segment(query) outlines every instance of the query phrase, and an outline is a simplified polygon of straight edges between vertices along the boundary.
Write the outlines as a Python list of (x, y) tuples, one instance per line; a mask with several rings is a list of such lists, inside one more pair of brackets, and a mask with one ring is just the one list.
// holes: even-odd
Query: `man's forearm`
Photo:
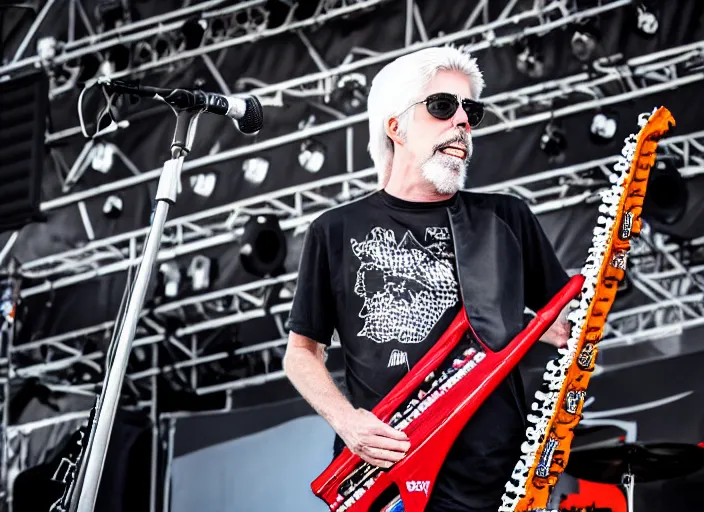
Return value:
[(336, 431), (343, 417), (355, 408), (352, 405), (336, 386), (321, 357), (303, 348), (288, 349), (284, 362), (284, 370), (289, 379), (297, 390), (321, 417), (322, 416)]

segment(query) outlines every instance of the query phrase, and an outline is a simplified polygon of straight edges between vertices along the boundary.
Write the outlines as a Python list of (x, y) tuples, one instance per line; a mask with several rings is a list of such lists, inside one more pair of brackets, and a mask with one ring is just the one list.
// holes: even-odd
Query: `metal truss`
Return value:
[[(233, 357), (254, 354), (263, 359), (271, 360), (286, 342), (285, 321), (290, 309), (297, 273), (293, 272), (274, 278), (260, 280), (169, 302), (144, 312), (134, 346), (138, 348), (157, 343), (169, 343), (182, 359), (173, 365), (133, 372), (129, 378), (134, 382), (165, 372), (183, 371), (200, 395), (231, 388), (236, 389), (283, 377), (280, 371), (264, 373), (210, 386), (197, 387), (198, 366)], [(241, 227), (227, 228), (226, 234), (214, 234), (215, 226), (223, 223), (237, 226), (249, 216), (258, 213), (273, 213), (281, 216), (283, 230), (305, 229), (310, 221), (328, 209), (370, 192), (376, 188), (374, 169), (370, 169), (318, 181), (238, 202), (235, 208), (222, 207), (209, 218), (204, 212), (184, 223), (191, 227), (179, 230), (184, 244), (164, 250), (163, 259), (201, 250), (211, 244), (234, 242)], [(528, 202), (535, 213), (559, 210), (579, 203), (598, 200), (600, 190), (608, 185), (608, 174), (618, 158), (614, 156), (507, 181), (475, 190), (518, 195)], [(688, 270), (688, 262), (674, 263), (676, 245), (652, 247), (641, 253), (671, 264), (672, 268), (658, 267), (652, 271), (652, 264), (640, 263), (630, 275), (635, 285), (649, 287), (653, 305), (613, 313), (603, 347), (632, 342), (635, 336), (650, 325), (644, 319), (654, 318), (685, 328), (697, 325), (701, 317), (691, 318), (696, 309), (682, 309), (683, 316), (654, 314), (656, 310), (672, 308), (672, 297), (662, 297), (664, 292), (652, 284), (673, 278), (673, 272), (699, 272), (698, 267)], [(82, 329), (34, 341), (14, 348), (15, 353), (43, 352), (52, 354), (52, 362), (44, 361), (17, 370), (20, 375), (27, 377), (65, 370), (80, 360), (94, 365), (105, 357), (101, 352), (84, 353), (80, 350), (85, 337), (102, 336), (113, 328), (113, 321)], [(230, 351), (203, 354), (196, 337), (207, 331), (268, 317), (276, 326), (280, 336), (275, 339)], [(704, 173), (704, 131), (661, 140), (659, 145), (663, 151), (680, 158), (686, 177)], [(136, 264), (137, 255), (133, 250), (131, 258), (105, 265), (92, 273), (84, 273), (56, 280), (53, 286), (60, 286), (87, 279)], [(168, 334), (161, 325), (166, 317), (189, 318), (200, 318)], [(282, 300), (267, 308), (267, 302), (274, 287), (281, 288), (276, 292)], [(43, 286), (24, 289), (24, 294), (31, 295), (45, 291)], [(701, 294), (681, 299), (701, 303)], [(657, 337), (661, 331), (648, 331), (648, 337)], [(692, 247), (704, 246), (702, 240), (692, 242)], [(195, 230), (196, 222), (210, 222)], [(641, 323), (632, 324), (633, 317), (641, 318)], [(640, 255), (635, 261), (650, 261)], [(179, 232), (173, 223), (170, 233)], [(87, 384), (81, 387), (87, 391), (93, 384)], [(204, 238), (204, 232), (212, 235)]]
[[(232, 89), (248, 89), (248, 93), (260, 97), (265, 105), (281, 106), (286, 98), (305, 98), (310, 101), (318, 100), (319, 107), (335, 116), (336, 120), (311, 127), (289, 135), (274, 138), (255, 144), (223, 151), (213, 159), (197, 159), (187, 162), (184, 168), (185, 174), (208, 164), (254, 153), (321, 134), (351, 127), (367, 120), (366, 113), (347, 115), (339, 111), (329, 100), (339, 78), (352, 73), (365, 73), (377, 65), (422, 48), (448, 44), (459, 45), (463, 41), (480, 38), (481, 42), (461, 45), (465, 50), (475, 53), (494, 47), (515, 44), (520, 38), (530, 35), (541, 35), (555, 29), (629, 5), (631, 0), (608, 1), (596, 8), (573, 12), (566, 8), (564, 1), (538, 2), (530, 9), (518, 12), (515, 2), (511, 2), (495, 20), (488, 19), (488, 0), (481, 0), (466, 20), (463, 30), (435, 38), (429, 39), (418, 7), (412, 1), (407, 4), (405, 46), (391, 51), (379, 52), (363, 48), (353, 48), (340, 65), (333, 65), (323, 61), (302, 31), (295, 31), (309, 51), (310, 58), (321, 71), (303, 76), (297, 76), (276, 84), (267, 84), (253, 77), (239, 79), (233, 87), (226, 83), (214, 62), (209, 59), (203, 60), (224, 93), (229, 95)], [(563, 94), (554, 90), (551, 97), (537, 97), (542, 103), (524, 104), (525, 98), (518, 96), (512, 98), (498, 95), (492, 109), (496, 117), (485, 122), (500, 121), (484, 132), (488, 133), (510, 129), (546, 119), (524, 116), (517, 121), (515, 112), (520, 106), (546, 111), (550, 109), (549, 101)], [(98, 188), (65, 195), (44, 202), (41, 210), (48, 212), (62, 207), (78, 204), (89, 198), (106, 194), (158, 179), (161, 169), (153, 169), (123, 180), (118, 180)], [(266, 36), (280, 33), (283, 28), (276, 28), (270, 35), (268, 30), (259, 31), (256, 38), (231, 38), (217, 44), (175, 53), (171, 57), (107, 76), (118, 78), (128, 73), (137, 74), (153, 68), (197, 56), (207, 56), (207, 52), (229, 48), (237, 44), (256, 41)], [(87, 142), (75, 161), (70, 164), (65, 161), (59, 149), (52, 147), (59, 175), (68, 174), (63, 191), (68, 191), (88, 165), (91, 141)], [(366, 0), (334, 8), (339, 2), (322, 2), (327, 6), (325, 11), (312, 18), (317, 25), (328, 19), (373, 7), (382, 2)], [(46, 135), (46, 142), (52, 144), (81, 134), (81, 127), (75, 127)], [(561, 83), (568, 86), (588, 80), (588, 75), (583, 73)], [(87, 234), (92, 233), (87, 216), (81, 211)], [(312, 20), (307, 20), (303, 26), (287, 25), (289, 31), (311, 25)], [(540, 85), (520, 92), (529, 95), (540, 91)], [(136, 168), (123, 154), (121, 158), (134, 173)], [(67, 59), (59, 54), (53, 61), (60, 63)], [(495, 36), (498, 31), (512, 33), (499, 37)], [(598, 93), (587, 90), (587, 94), (593, 97)], [(607, 68), (602, 71), (610, 74), (613, 70)]]
[[(488, 105), (489, 114), (485, 122), (487, 126), (474, 131), (473, 136), (478, 137), (540, 123), (609, 105), (621, 103), (701, 81), (704, 77), (704, 73), (687, 73), (687, 64), (694, 61), (704, 53), (704, 41), (635, 58), (620, 64), (618, 55), (602, 59), (594, 63), (594, 70), (556, 80), (551, 80), (516, 90), (500, 93), (483, 99)], [(346, 116), (340, 113), (338, 119), (249, 145), (225, 150), (217, 154), (194, 159), (184, 163), (183, 173), (187, 174), (206, 166), (260, 153), (286, 144), (303, 141), (322, 134), (346, 129), (348, 138), (352, 137), (351, 127), (369, 120), (366, 112)], [(134, 176), (105, 184), (99, 187), (64, 195), (41, 204), (42, 211), (47, 212), (80, 203), (86, 200), (157, 180), (162, 169), (153, 169), (142, 173), (137, 170)], [(296, 80), (288, 84), (279, 84), (277, 90), (267, 86), (254, 90), (254, 94), (280, 94), (286, 88), (300, 85)], [(87, 151), (83, 151), (71, 168), (64, 163), (62, 168), (70, 177), (76, 173), (76, 167), (87, 166)], [(348, 65), (341, 69), (318, 73), (320, 79), (359, 68)], [(363, 59), (369, 65), (379, 62), (379, 58)], [(121, 157), (131, 169), (136, 169), (122, 153)], [(348, 154), (345, 161), (353, 162), (352, 155)], [(563, 106), (553, 108), (557, 103)]]
[[(211, 0), (105, 31), (93, 27), (81, 0), (70, 0), (68, 8), (68, 41), (57, 41), (50, 51), (22, 59), (29, 45), (55, 5), (55, 0), (50, 0), (42, 7), (11, 61), (0, 69), (0, 77), (39, 66), (51, 68), (68, 65), (83, 57), (108, 50), (119, 45), (131, 45), (151, 51), (159, 39), (168, 42), (163, 55), (153, 55), (145, 62), (138, 58), (124, 69), (106, 73), (113, 78), (120, 78), (165, 68), (186, 60), (257, 41), (286, 32), (296, 32), (309, 27), (318, 27), (332, 19), (371, 9), (388, 0), (320, 0), (316, 10), (308, 19), (295, 19), (293, 10), (281, 26), (269, 27), (270, 14), (265, 7), (266, 0), (249, 0), (228, 6), (229, 0)], [(510, 2), (494, 21), (489, 18), (488, 0), (480, 0), (467, 18), (461, 31), (435, 39), (428, 38), (420, 10), (413, 0), (406, 1), (405, 47), (410, 49), (418, 39), (425, 46), (453, 43), (459, 40), (479, 35), (495, 46), (513, 43), (515, 36), (496, 38), (495, 31), (522, 23), (529, 23), (530, 27), (519, 35), (543, 34), (561, 26), (631, 4), (630, 0), (606, 2), (596, 8), (579, 11), (571, 10), (564, 0), (538, 2), (530, 9), (519, 11), (516, 1)], [(207, 27), (204, 35), (197, 48), (185, 49), (181, 32), (184, 22), (192, 19), (204, 20)], [(66, 84), (52, 87), (50, 95), (54, 99), (75, 86), (78, 74), (74, 73)], [(394, 52), (384, 54), (359, 48), (346, 59), (346, 65), (355, 54), (376, 56), (388, 61), (397, 56)], [(76, 24), (80, 20), (90, 36), (75, 40)], [(320, 69), (330, 76), (351, 71), (322, 65)], [(311, 76), (297, 79), (300, 86), (307, 81), (316, 81), (326, 76)], [(371, 63), (361, 62), (352, 67), (359, 69)]]
[[(94, 27), (82, 0), (70, 0), (68, 7), (68, 30), (67, 41), (57, 41), (50, 45), (51, 52), (38, 51), (37, 55), (21, 58), (55, 6), (55, 0), (49, 0), (41, 9), (10, 62), (0, 68), (0, 76), (20, 72), (30, 68), (42, 66), (52, 73), (57, 67), (69, 66), (72, 71), (68, 79), (59, 84), (55, 81), (51, 84), (50, 97), (54, 99), (76, 87), (79, 71), (72, 63), (86, 56), (109, 50), (117, 46), (132, 45), (143, 52), (124, 69), (108, 71), (107, 75), (117, 78), (143, 74), (148, 71), (166, 69), (194, 57), (202, 57), (214, 52), (257, 41), (286, 32), (291, 32), (311, 26), (318, 27), (332, 19), (374, 7), (388, 0), (372, 0), (350, 1), (343, 0), (321, 1), (316, 10), (308, 19), (294, 19), (295, 10), (291, 10), (283, 24), (274, 28), (270, 26), (270, 14), (266, 7), (267, 0), (249, 0), (238, 2), (233, 6), (231, 0), (210, 0), (135, 22), (129, 22), (109, 30)], [(201, 20), (205, 22), (205, 32), (195, 48), (186, 48), (182, 29), (185, 22), (190, 20)], [(76, 23), (80, 21), (89, 35), (76, 40)], [(162, 43), (160, 51), (156, 50), (158, 43)]]
[[(612, 167), (617, 161), (618, 156), (614, 155), (608, 157), (570, 166), (543, 172), (473, 189), (479, 192), (490, 192), (516, 195), (525, 200), (535, 214), (550, 212), (582, 203), (588, 203), (600, 200), (599, 192), (613, 172)], [(704, 130), (689, 134), (667, 138), (659, 142), (659, 151), (676, 161), (680, 175), (687, 180), (704, 173)]]
[(654, 233), (646, 226), (638, 239), (631, 258), (632, 266), (627, 275), (631, 286), (646, 298), (646, 303), (632, 308), (611, 312), (604, 338), (600, 345), (601, 350), (631, 345), (640, 342), (680, 335), (687, 329), (704, 326), (704, 236), (682, 244), (666, 243), (661, 234)]
[[(208, 52), (229, 48), (238, 44), (251, 43), (286, 30), (295, 31), (308, 49), (311, 58), (320, 71), (301, 77), (293, 77), (277, 84), (265, 84), (254, 78), (242, 78), (234, 88), (255, 86), (249, 93), (259, 96), (264, 104), (281, 106), (284, 97), (305, 97), (310, 101), (318, 98), (320, 107), (336, 116), (337, 120), (307, 128), (298, 132), (221, 152), (213, 158), (196, 159), (185, 163), (183, 173), (189, 173), (207, 164), (251, 154), (332, 131), (347, 129), (348, 142), (352, 137), (352, 126), (366, 121), (366, 114), (345, 115), (326, 104), (339, 77), (352, 72), (366, 72), (376, 65), (421, 48), (446, 44), (458, 44), (466, 39), (481, 38), (482, 42), (463, 45), (467, 51), (478, 52), (492, 47), (512, 44), (522, 37), (532, 34), (544, 34), (554, 29), (628, 5), (630, 0), (608, 1), (596, 8), (573, 12), (566, 8), (564, 1), (538, 2), (531, 9), (519, 11), (515, 2), (510, 2), (495, 20), (488, 17), (488, 0), (481, 0), (469, 15), (461, 31), (429, 40), (418, 6), (412, 1), (407, 2), (405, 46), (393, 51), (379, 52), (363, 48), (353, 48), (340, 65), (326, 63), (311, 45), (300, 28), (319, 25), (332, 18), (372, 8), (382, 2), (367, 0), (354, 2), (321, 2), (315, 15), (300, 26), (290, 18), (280, 27), (243, 36), (226, 38), (213, 45), (206, 44), (213, 36), (206, 36), (202, 47), (186, 51), (179, 50), (168, 56), (140, 66), (129, 68), (120, 74), (105, 72), (107, 76), (120, 77), (129, 71), (134, 75), (178, 61), (200, 56), (224, 93), (229, 94), (231, 89), (217, 69), (218, 63), (208, 58)], [(103, 145), (99, 136), (87, 141), (73, 162), (69, 162), (62, 150), (53, 143), (81, 134), (81, 127), (73, 127), (46, 136), (64, 194), (41, 204), (42, 211), (47, 212), (74, 205), (78, 208), (88, 241), (94, 240), (93, 222), (84, 204), (85, 200), (159, 179), (161, 168), (142, 172), (116, 144), (110, 144), (116, 155), (135, 176), (118, 180), (100, 187), (69, 194), (89, 165), (92, 153)], [(69, 11), (69, 42), (61, 46), (42, 61), (38, 56), (14, 62), (0, 69), (0, 76), (25, 66), (41, 64), (50, 69), (114, 44), (134, 42), (141, 37), (152, 37), (156, 26), (160, 35), (181, 28), (182, 21), (174, 22), (173, 26), (162, 23), (193, 14), (194, 7), (172, 13), (72, 42), (76, 13), (87, 23), (80, 1), (74, 0)], [(485, 131), (509, 129), (542, 119), (526, 116), (513, 122), (515, 106), (506, 111), (500, 101), (511, 99), (499, 96), (494, 111), (501, 122)], [(206, 18), (234, 14), (225, 8), (201, 15)], [(230, 9), (254, 9), (262, 2), (243, 2)], [(199, 4), (202, 9), (216, 8), (221, 4), (216, 1)], [(348, 144), (348, 171), (354, 170), (350, 144)], [(1, 254), (6, 254), (17, 239), (15, 234)], [(129, 123), (112, 124), (110, 130), (124, 129)], [(572, 78), (571, 83), (586, 80), (586, 73)], [(498, 30), (513, 32), (507, 36), (495, 37)], [(534, 88), (518, 92), (528, 94), (539, 90)], [(86, 46), (90, 40), (98, 46)], [(530, 25), (521, 29), (521, 24)]]
[[(366, 169), (253, 197), (178, 218), (169, 221), (158, 260), (163, 261), (219, 245), (236, 242), (243, 232), (243, 225), (253, 214), (272, 213), (280, 217), (284, 230), (305, 225), (321, 209), (346, 202), (374, 189), (374, 171)], [(473, 131), (473, 137), (480, 137), (497, 131), (499, 126), (506, 130), (532, 123), (538, 123), (573, 112), (590, 110), (613, 101), (616, 96), (621, 101), (675, 87), (676, 80), (688, 82), (704, 79), (704, 73), (687, 76), (667, 82), (637, 87), (636, 82), (647, 82), (651, 73), (655, 73), (653, 63), (639, 76), (636, 69), (628, 77), (635, 90), (596, 100), (579, 101), (584, 90), (596, 91), (608, 80), (621, 81), (625, 73), (610, 70), (603, 77), (591, 78), (581, 76), (586, 81), (581, 82), (571, 77), (489, 97), (485, 100), (497, 110), (506, 105), (502, 114), (506, 121)], [(22, 291), (25, 297), (46, 291), (71, 285), (95, 277), (128, 270), (138, 264), (148, 227), (87, 243), (84, 247), (63, 252), (24, 263), (20, 270), (29, 278), (47, 280), (42, 284)], [(566, 169), (559, 169), (490, 186), (483, 189), (510, 191), (526, 198), (540, 212), (580, 202), (593, 195), (595, 176), (586, 176), (584, 171), (598, 167), (598, 175), (604, 177), (615, 156), (597, 162), (589, 162)], [(184, 165), (190, 170), (230, 158), (253, 154), (264, 149), (321, 133), (321, 127), (314, 127), (306, 130), (249, 146), (190, 161)], [(684, 164), (687, 173), (699, 173), (702, 142), (700, 133), (674, 139), (673, 150), (687, 160)], [(570, 97), (571, 93), (579, 96), (575, 103), (552, 112), (522, 115), (518, 104), (539, 104), (555, 97)], [(104, 192), (105, 186), (99, 189), (65, 196), (65, 200), (83, 200), (87, 194)], [(668, 58), (658, 72), (667, 71), (671, 65)], [(92, 232), (92, 225), (83, 215), (87, 231)], [(682, 48), (683, 55), (691, 55), (691, 48)], [(127, 180), (142, 178), (143, 174)], [(573, 193), (581, 188), (581, 194)]]
[[(485, 98), (495, 116), (492, 124), (475, 132), (477, 137), (535, 123), (608, 104), (627, 100), (698, 80), (699, 76), (689, 75), (666, 85), (653, 78), (655, 72), (673, 64), (666, 62), (658, 67), (657, 63), (664, 57), (660, 53), (639, 59), (653, 68), (633, 72), (627, 64), (618, 68), (609, 65), (607, 59), (597, 64), (602, 76), (593, 79), (585, 73)], [(464, 31), (352, 62), (356, 49), (342, 66), (273, 85), (264, 85), (252, 92), (256, 94), (302, 94), (300, 89), (315, 83), (326, 83), (331, 77), (368, 67), (419, 47), (454, 43), (468, 37), (483, 35), (484, 41), (464, 47), (473, 52), (498, 45), (511, 43), (528, 32), (541, 34), (580, 18), (595, 16), (609, 10), (619, 8), (630, 2), (609, 2), (597, 8), (570, 14), (561, 2), (552, 2), (525, 12), (513, 13), (515, 2), (510, 4), (495, 21), (486, 20), (486, 3), (480, 2), (466, 22)], [(21, 270), (27, 274), (51, 279), (52, 275), (62, 275), (61, 280), (45, 282), (44, 288), (68, 285), (88, 276), (95, 276), (127, 269), (131, 266), (125, 246), (135, 244), (134, 251), (139, 252), (146, 229), (98, 241), (94, 240), (93, 222), (82, 202), (87, 199), (158, 179), (161, 169), (141, 173), (123, 152), (114, 147), (116, 154), (133, 173), (133, 177), (109, 183), (100, 187), (58, 197), (41, 204), (44, 212), (77, 204), (89, 243), (82, 250), (70, 251), (25, 263)], [(348, 139), (352, 136), (349, 127), (367, 120), (366, 113), (354, 115), (247, 146), (224, 151), (216, 155), (191, 160), (184, 165), (183, 173), (189, 173), (206, 165), (248, 155), (331, 131), (347, 128)], [(89, 155), (95, 141), (89, 140), (74, 163), (69, 168), (59, 149), (51, 149), (61, 176), (65, 170), (64, 190), (69, 190), (88, 166)], [(168, 224), (178, 230), (173, 255), (179, 254), (184, 244), (192, 241), (191, 227), (202, 234), (200, 220), (219, 214), (221, 208), (190, 217), (178, 219)], [(417, 7), (412, 2), (408, 14), (407, 41), (413, 41), (414, 28), (425, 39), (423, 26)], [(519, 22), (534, 19), (542, 22), (537, 25), (501, 38), (493, 38), (494, 31)], [(610, 83), (621, 83), (625, 76), (628, 80), (631, 90), (610, 96), (603, 93), (602, 88)], [(218, 234), (223, 242), (232, 241), (231, 232), (223, 231), (222, 227), (233, 227), (231, 222), (210, 226), (207, 235)], [(572, 105), (550, 112), (549, 107), (556, 99), (575, 100)], [(682, 47), (680, 54), (690, 56), (698, 48)], [(241, 205), (226, 205), (232, 215), (241, 215), (237, 210)], [(486, 24), (474, 26), (483, 12)], [(216, 239), (212, 237), (204, 247), (212, 246)], [(357, 2), (355, 6), (369, 6), (367, 2)], [(10, 238), (9, 246), (17, 240), (15, 236)], [(328, 94), (329, 90), (322, 89), (319, 94)], [(351, 155), (347, 155), (346, 162), (352, 162)], [(317, 62), (314, 52), (311, 47), (311, 55)], [(586, 96), (594, 99), (582, 102)], [(167, 254), (162, 252), (161, 261)]]
[[(340, 65), (335, 66), (324, 62), (301, 31), (296, 32), (308, 49), (311, 57), (320, 71), (308, 75), (295, 77), (276, 84), (266, 84), (253, 77), (239, 79), (234, 88), (255, 87), (247, 91), (264, 99), (265, 104), (280, 105), (284, 96), (326, 99), (333, 92), (335, 79), (353, 72), (362, 73), (376, 65), (425, 47), (459, 43), (470, 38), (483, 38), (481, 43), (461, 45), (468, 51), (475, 53), (493, 47), (513, 44), (520, 38), (533, 34), (543, 34), (560, 27), (629, 5), (631, 0), (622, 0), (607, 2), (596, 8), (570, 13), (563, 1), (539, 2), (531, 9), (515, 13), (516, 2), (512, 2), (495, 20), (489, 20), (486, 15), (488, 0), (481, 0), (467, 19), (463, 30), (439, 37), (428, 39), (419, 10), (414, 2), (408, 2), (406, 17), (406, 45), (393, 51), (379, 52), (364, 48), (353, 48)], [(227, 39), (216, 45), (205, 46), (189, 51), (177, 52), (167, 58), (138, 67), (106, 75), (115, 78), (137, 74), (172, 63), (250, 42), (285, 31), (283, 26), (272, 31), (264, 30), (253, 37)], [(290, 31), (322, 23), (328, 19), (375, 7), (380, 1), (366, 0), (334, 8), (338, 2), (324, 2), (320, 5), (332, 4), (325, 11), (300, 25), (288, 24), (285, 29)], [(52, 143), (81, 134), (80, 126), (47, 135), (46, 142)], [(225, 82), (212, 60), (206, 60), (206, 64), (224, 93), (229, 94), (232, 87)], [(126, 181), (116, 182), (117, 189), (156, 179), (158, 171), (146, 173), (135, 182)], [(59, 198), (58, 202), (48, 202), (43, 208), (50, 210), (65, 204), (71, 204), (76, 201)], [(60, 54), (54, 58), (54, 63), (61, 63), (76, 56)], [(321, 125), (326, 132), (341, 128), (334, 124)], [(512, 28), (514, 33), (496, 38), (496, 31), (506, 31)], [(365, 119), (352, 117), (350, 121), (359, 122)], [(532, 25), (528, 28), (521, 28), (520, 23)], [(484, 18), (484, 24), (478, 25), (480, 16)], [(339, 112), (335, 112), (341, 119), (347, 117)], [(417, 32), (419, 41), (413, 38)]]

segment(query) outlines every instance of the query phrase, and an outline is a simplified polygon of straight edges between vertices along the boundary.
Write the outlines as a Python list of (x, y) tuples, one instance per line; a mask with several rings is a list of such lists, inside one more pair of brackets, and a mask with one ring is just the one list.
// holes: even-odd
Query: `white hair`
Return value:
[[(472, 99), (478, 99), (485, 85), (482, 74), (477, 65), (476, 60), (458, 48), (446, 46), (428, 48), (402, 56), (382, 68), (372, 81), (368, 97), (369, 131), (370, 138), (368, 149), (377, 171), (379, 188), (383, 188), (388, 180), (393, 158), (394, 149), (393, 142), (386, 134), (386, 124), (391, 117), (397, 116), (415, 102), (423, 99), (419, 97), (427, 85), (434, 77), (438, 71), (460, 71), (468, 77)], [(401, 122), (402, 129), (405, 124)]]

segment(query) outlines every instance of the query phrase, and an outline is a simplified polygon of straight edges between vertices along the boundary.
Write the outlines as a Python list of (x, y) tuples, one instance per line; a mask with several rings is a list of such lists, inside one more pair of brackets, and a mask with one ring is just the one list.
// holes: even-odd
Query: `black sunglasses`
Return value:
[[(422, 103), (426, 105), (427, 111), (434, 117), (440, 120), (447, 120), (453, 117), (460, 105), (460, 99), (455, 95), (448, 93), (437, 93), (427, 97), (425, 100), (415, 103), (412, 106)], [(463, 109), (467, 115), (470, 127), (474, 128), (480, 124), (484, 117), (485, 111), (485, 107), (483, 103), (469, 99), (461, 99), (461, 104)]]

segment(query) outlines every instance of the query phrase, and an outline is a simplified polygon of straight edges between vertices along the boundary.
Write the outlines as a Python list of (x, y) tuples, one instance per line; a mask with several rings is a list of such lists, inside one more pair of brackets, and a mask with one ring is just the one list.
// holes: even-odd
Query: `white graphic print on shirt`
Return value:
[(387, 367), (406, 366), (404, 367), (408, 368), (408, 356), (407, 352), (396, 349), (393, 349), (390, 355), (389, 360)]
[(364, 325), (358, 335), (365, 336), (378, 343), (397, 341), (403, 343), (421, 343), (446, 310), (456, 304), (459, 299), (457, 282), (453, 270), (453, 262), (447, 258), (452, 256), (448, 243), (449, 237), (449, 228), (427, 228), (425, 237), (434, 241), (426, 247), (420, 244), (410, 232), (406, 233), (400, 243), (396, 242), (395, 233), (391, 230), (376, 227), (361, 241), (351, 240), (352, 250), (361, 263), (358, 271), (354, 290), (357, 295), (363, 298), (364, 304), (359, 314), (364, 320)]

